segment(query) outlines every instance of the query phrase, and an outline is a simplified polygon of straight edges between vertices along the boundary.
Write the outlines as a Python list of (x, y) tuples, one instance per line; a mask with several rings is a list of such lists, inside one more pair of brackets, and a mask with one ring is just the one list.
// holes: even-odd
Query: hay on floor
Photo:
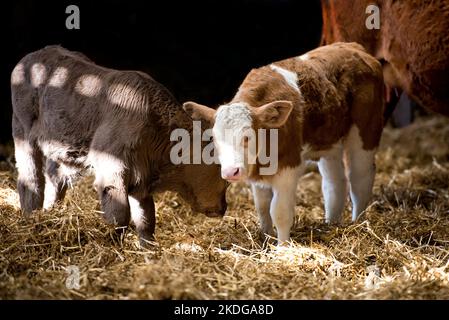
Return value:
[[(449, 119), (437, 116), (421, 119), (405, 129), (385, 129), (377, 161), (377, 172), (373, 203), (359, 222), (350, 224), (349, 202), (343, 226), (331, 227), (323, 224), (323, 208), (319, 175), (313, 168), (302, 178), (298, 187), (295, 224), (292, 233), (292, 244), (281, 249), (270, 245), (263, 247), (258, 235), (258, 224), (249, 188), (243, 184), (233, 185), (228, 192), (229, 210), (223, 220), (193, 214), (176, 195), (169, 193), (158, 195), (156, 241), (151, 250), (139, 249), (136, 233), (132, 230), (122, 239), (115, 239), (112, 230), (100, 219), (98, 202), (89, 177), (79, 182), (68, 194), (63, 204), (49, 211), (36, 213), (29, 221), (21, 217), (15, 185), (15, 172), (0, 171), (0, 299), (32, 299), (36, 298), (63, 299), (336, 299), (446, 299), (449, 294)], [(73, 288), (68, 281), (74, 266), (80, 270), (80, 288)]]

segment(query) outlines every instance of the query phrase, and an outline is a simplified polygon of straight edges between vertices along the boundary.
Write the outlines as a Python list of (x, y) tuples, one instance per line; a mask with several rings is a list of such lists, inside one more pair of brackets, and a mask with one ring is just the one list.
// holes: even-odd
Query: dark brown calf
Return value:
[(219, 165), (174, 165), (170, 160), (170, 132), (176, 128), (184, 128), (192, 132), (192, 123), (173, 96), (161, 85), (146, 74), (135, 71), (119, 71), (100, 67), (82, 55), (57, 46), (49, 46), (26, 56), (18, 63), (11, 75), (13, 114), (12, 124), (18, 173), (18, 188), (22, 210), (26, 215), (37, 209), (50, 207), (63, 198), (67, 187), (82, 169), (91, 168), (95, 174), (95, 188), (98, 192), (105, 218), (110, 223), (120, 227), (128, 226), (131, 217), (142, 240), (152, 239), (155, 226), (155, 209), (152, 193), (169, 190), (177, 192), (197, 211), (202, 211), (209, 215), (224, 215), (226, 208), (225, 194), (226, 182), (221, 179)]

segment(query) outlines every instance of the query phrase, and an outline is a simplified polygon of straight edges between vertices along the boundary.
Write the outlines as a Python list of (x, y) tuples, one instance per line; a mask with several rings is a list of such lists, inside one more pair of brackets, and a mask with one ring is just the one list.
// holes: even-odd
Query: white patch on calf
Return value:
[(53, 207), (56, 201), (57, 197), (57, 190), (48, 179), (46, 176), (46, 181), (44, 191), (44, 198), (43, 209), (48, 210)]
[(17, 85), (22, 84), (25, 80), (25, 72), (24, 67), (22, 63), (20, 63), (16, 65), (16, 66), (13, 70), (11, 76), (11, 84), (13, 85)]
[(131, 218), (133, 222), (138, 229), (144, 228), (147, 224), (145, 220), (145, 212), (140, 203), (137, 199), (130, 195), (129, 194), (128, 198), (131, 214)]
[(31, 84), (36, 88), (43, 84), (45, 81), (47, 76), (47, 72), (45, 67), (43, 64), (39, 63), (34, 63), (31, 69)]
[(298, 57), (298, 59), (302, 60), (303, 61), (309, 60), (309, 56), (306, 52), (306, 54), (304, 54)]
[(345, 159), (350, 185), (350, 193), (353, 206), (352, 215), (352, 220), (355, 221), (360, 214), (365, 210), (372, 196), (372, 190), (375, 174), (375, 149), (369, 150), (363, 150), (363, 144), (359, 130), (354, 124), (351, 128), (344, 142), (345, 152)]
[(49, 82), (49, 86), (60, 88), (63, 86), (67, 79), (68, 72), (67, 68), (63, 67), (58, 67), (53, 73), (51, 77)]
[(252, 128), (252, 120), (250, 110), (246, 104), (242, 103), (232, 103), (234, 104), (220, 106), (217, 111), (213, 130), (214, 142), (218, 150), (218, 155), (219, 161), (223, 169), (231, 167), (234, 168), (244, 168), (244, 154), (240, 148), (241, 139), (244, 135), (245, 131)]
[(93, 166), (96, 174), (105, 178), (107, 178), (112, 175), (118, 175), (122, 174), (125, 168), (123, 161), (117, 158), (110, 154), (94, 150), (90, 150), (88, 157), (88, 163)]
[(18, 177), (18, 181), (24, 184), (28, 188), (33, 191), (38, 187), (32, 182), (33, 178), (37, 175), (37, 170), (36, 166), (32, 157), (33, 151), (32, 147), (28, 141), (15, 138), (14, 142), (15, 144), (15, 151), (16, 167), (18, 170), (19, 175)]
[[(68, 157), (67, 155), (71, 152), (76, 151), (70, 145), (64, 144), (58, 141), (52, 140), (39, 140), (38, 144), (41, 150), (45, 157), (53, 160), (61, 164), (61, 162), (73, 162), (75, 166), (76, 165), (81, 165), (85, 162), (87, 157), (84, 155), (80, 155), (76, 158), (72, 158), (68, 161)], [(75, 171), (78, 172), (78, 170), (65, 165), (61, 165), (60, 168), (62, 170), (61, 173), (67, 176), (76, 175)]]
[(219, 160), (222, 167), (223, 168), (233, 167), (234, 168), (244, 168), (244, 158), (242, 154), (236, 150), (236, 148), (230, 143), (225, 143), (217, 142), (217, 146), (219, 151)]
[(144, 94), (142, 90), (138, 90), (128, 85), (117, 83), (119, 84), (114, 84), (109, 87), (108, 92), (108, 99), (114, 104), (123, 108), (128, 109), (133, 109), (140, 108), (141, 106), (146, 104), (146, 99)]
[(270, 65), (270, 68), (275, 71), (282, 75), (287, 83), (294, 89), (298, 92), (300, 92), (300, 90), (297, 83), (298, 82), (298, 78), (296, 73), (285, 69), (280, 67), (273, 64)]
[[(98, 191), (106, 186), (123, 187), (123, 175), (126, 167), (123, 161), (117, 158), (112, 155), (107, 153), (94, 150), (90, 150), (88, 157), (88, 162), (93, 168), (95, 175), (94, 188)], [(121, 198), (115, 200), (125, 205), (128, 204)]]
[(82, 75), (78, 80), (75, 86), (75, 89), (78, 93), (88, 97), (93, 97), (99, 94), (101, 90), (102, 86), (102, 82), (100, 78), (98, 76), (94, 75)]

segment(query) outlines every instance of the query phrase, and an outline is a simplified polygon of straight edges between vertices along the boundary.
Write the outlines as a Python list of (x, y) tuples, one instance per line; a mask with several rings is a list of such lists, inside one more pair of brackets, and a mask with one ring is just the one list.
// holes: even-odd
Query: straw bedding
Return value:
[[(350, 223), (350, 204), (345, 213), (345, 223), (338, 227), (324, 225), (320, 176), (313, 166), (300, 181), (297, 192), (296, 216), (290, 246), (278, 248), (270, 244), (264, 246), (258, 234), (258, 224), (249, 188), (243, 184), (233, 185), (228, 191), (229, 213), (221, 220), (194, 214), (175, 193), (157, 195), (157, 214), (156, 241), (149, 250), (140, 249), (134, 229), (119, 240), (99, 216), (99, 205), (92, 187), (92, 177), (85, 177), (70, 190), (62, 204), (47, 212), (38, 212), (28, 221), (21, 217), (15, 186), (16, 175), (7, 162), (2, 163), (0, 177), (0, 299), (331, 299), (449, 299), (449, 119), (435, 116), (421, 119), (409, 127), (401, 129), (386, 128), (377, 158), (377, 172), (372, 205), (355, 225)], [(65, 285), (73, 265), (80, 270), (79, 289)]]

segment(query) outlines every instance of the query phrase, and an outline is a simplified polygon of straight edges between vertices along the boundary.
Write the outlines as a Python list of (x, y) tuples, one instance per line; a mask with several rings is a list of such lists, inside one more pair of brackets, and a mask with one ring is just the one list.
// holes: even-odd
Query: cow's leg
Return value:
[(156, 222), (155, 213), (155, 206), (153, 198), (151, 195), (147, 195), (143, 196), (138, 194), (133, 194), (128, 196), (131, 213), (131, 217), (134, 224), (135, 224), (141, 245), (144, 247), (148, 245), (148, 241), (154, 240), (155, 222)]
[(111, 153), (106, 152), (99, 152), (95, 151), (95, 146), (89, 155), (89, 163), (93, 166), (95, 173), (94, 187), (97, 191), (99, 196), (104, 217), (107, 222), (119, 228), (118, 231), (121, 231), (128, 226), (130, 219), (130, 211), (128, 199), (128, 174), (123, 161)]
[(386, 125), (391, 118), (399, 101), (401, 93), (401, 89), (385, 85), (384, 88), (385, 94), (384, 92), (385, 104), (384, 114), (383, 117), (384, 121), (384, 125)]
[(318, 163), (319, 170), (322, 177), (322, 191), (324, 199), (325, 211), (325, 222), (334, 224), (341, 222), (342, 214), (344, 209), (347, 191), (346, 186), (346, 180), (343, 162), (343, 150), (341, 144), (335, 147), (327, 154), (320, 159)]
[(401, 128), (411, 124), (414, 119), (413, 101), (409, 98), (406, 92), (402, 92), (402, 93), (393, 112), (392, 113), (392, 117), (391, 122), (395, 128)]
[(349, 181), (350, 183), (350, 193), (352, 204), (352, 221), (355, 221), (360, 214), (365, 210), (371, 198), (375, 174), (375, 150), (363, 150), (362, 143), (357, 127), (352, 127), (345, 144), (345, 158)]
[(270, 214), (270, 205), (272, 200), (273, 194), (271, 187), (259, 186), (255, 184), (251, 184), (252, 191), (255, 205), (259, 218), (260, 226), (260, 230), (263, 236), (264, 235), (274, 236), (272, 220)]
[(295, 201), (296, 189), (299, 175), (302, 170), (298, 167), (294, 168), (289, 168), (281, 170), (278, 174), (275, 175), (272, 181), (272, 188), (273, 196), (270, 207), (270, 213), (273, 223), (276, 228), (277, 232), (278, 243), (282, 244), (290, 239), (290, 231), (293, 224), (295, 211)]
[(15, 115), (14, 114), (12, 123), (15, 152), (16, 165), (18, 172), (18, 179), (17, 186), (19, 194), (21, 207), (25, 215), (29, 215), (33, 210), (42, 209), (44, 197), (44, 186), (45, 182), (43, 172), (43, 160), (42, 153), (36, 141), (31, 139), (24, 134), (24, 129)]
[(50, 159), (46, 159), (45, 182), (45, 190), (44, 205), (44, 209), (50, 209), (57, 202), (61, 201), (64, 199), (67, 188), (69, 178), (64, 174), (60, 164)]

